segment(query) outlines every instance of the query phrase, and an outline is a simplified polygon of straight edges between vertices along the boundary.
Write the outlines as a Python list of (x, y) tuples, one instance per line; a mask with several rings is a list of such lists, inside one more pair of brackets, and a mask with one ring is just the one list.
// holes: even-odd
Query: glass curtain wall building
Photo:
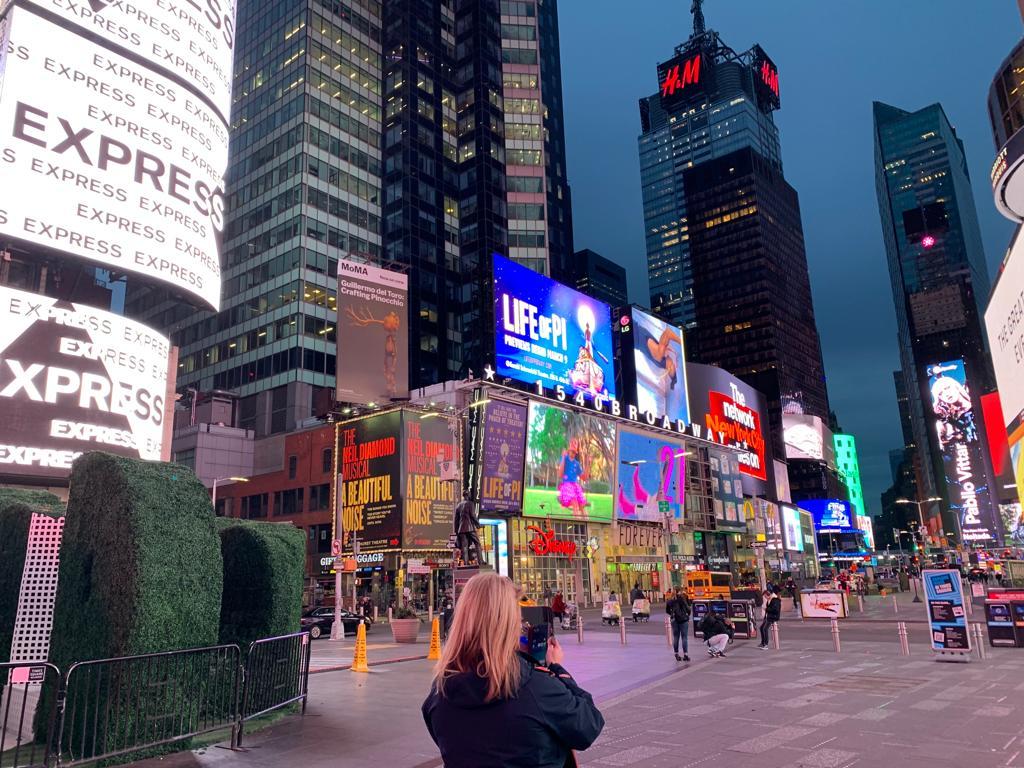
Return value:
[[(690, 258), (690, 230), (683, 174), (688, 169), (748, 146), (781, 171), (781, 154), (778, 130), (771, 115), (779, 102), (769, 87), (766, 95), (758, 63), (770, 62), (758, 47), (741, 55), (721, 43), (715, 32), (701, 32), (676, 49), (676, 57), (659, 66), (659, 91), (639, 101), (642, 133), (638, 139), (647, 254), (652, 308), (658, 315), (679, 326), (691, 329), (696, 323), (692, 266)], [(693, 81), (682, 85), (666, 79), (681, 63), (683, 68), (699, 54), (700, 58)]]
[(254, 0), (239, 3), (223, 273), (222, 311), (197, 314), (167, 301), (166, 295), (155, 291), (128, 292), (127, 312), (168, 330), (180, 348), (178, 389), (232, 390), (240, 396), (238, 426), (254, 429), (257, 435), (288, 430), (312, 414), (315, 397), (334, 388), (336, 259), (356, 256), (376, 260), (381, 258), (381, 93), (380, 2), (373, 0), (283, 2)]
[[(943, 454), (935, 428), (936, 422), (926, 374), (926, 367), (963, 359), (973, 398), (992, 389), (993, 378), (980, 322), (990, 282), (968, 172), (964, 147), (939, 103), (912, 112), (878, 102), (873, 103), (876, 189), (898, 325), (897, 337), (914, 448), (918, 451), (918, 490), (920, 497), (944, 496), (948, 509), (950, 490), (944, 480)], [(959, 526), (955, 515), (944, 513), (941, 526), (934, 508), (931, 535), (958, 533)], [(984, 482), (991, 484), (991, 461), (982, 456)]]

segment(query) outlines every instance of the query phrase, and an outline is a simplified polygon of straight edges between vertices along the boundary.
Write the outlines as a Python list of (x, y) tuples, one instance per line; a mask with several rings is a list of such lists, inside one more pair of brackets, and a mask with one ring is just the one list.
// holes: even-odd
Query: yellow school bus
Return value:
[(730, 590), (732, 577), (730, 572), (724, 572), (701, 570), (687, 571), (685, 575), (685, 588), (687, 595), (691, 600), (712, 599), (728, 599), (731, 594)]

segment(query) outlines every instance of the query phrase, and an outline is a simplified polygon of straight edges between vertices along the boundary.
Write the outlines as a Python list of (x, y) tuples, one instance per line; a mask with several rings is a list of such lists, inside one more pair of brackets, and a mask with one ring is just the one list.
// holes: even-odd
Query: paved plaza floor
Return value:
[[(692, 664), (677, 664), (666, 644), (659, 616), (643, 627), (627, 627), (627, 644), (622, 646), (617, 629), (591, 627), (582, 646), (566, 635), (566, 666), (595, 697), (606, 717), (606, 728), (594, 746), (580, 755), (582, 765), (691, 768), (724, 765), (819, 768), (897, 764), (899, 768), (952, 766), (1024, 768), (1024, 736), (1018, 703), (1024, 695), (1024, 649), (989, 649), (988, 658), (964, 663), (937, 661), (928, 649), (923, 607), (901, 598), (899, 619), (910, 622), (911, 656), (901, 656), (892, 608), (873, 597), (865, 611), (842, 623), (841, 652), (835, 653), (828, 624), (802, 622), (789, 610), (782, 621), (782, 650), (759, 651), (754, 640), (735, 642), (724, 659), (711, 660), (691, 637)], [(159, 765), (175, 768), (278, 768), (284, 766), (336, 766), (352, 768), (440, 768), (442, 761), (424, 729), (419, 708), (429, 686), (432, 665), (424, 659), (376, 665), (368, 675), (333, 670), (311, 676), (308, 713), (246, 737), (243, 752), (216, 746), (163, 759)], [(344, 661), (344, 652), (333, 645), (314, 645), (314, 661)], [(408, 649), (378, 648), (378, 661), (400, 652), (410, 656)], [(381, 632), (380, 646), (389, 645)]]

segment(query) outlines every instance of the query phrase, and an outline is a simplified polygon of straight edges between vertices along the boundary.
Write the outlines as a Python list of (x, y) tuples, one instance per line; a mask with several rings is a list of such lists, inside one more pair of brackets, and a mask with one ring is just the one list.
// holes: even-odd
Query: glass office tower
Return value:
[[(992, 389), (992, 374), (980, 322), (990, 282), (967, 167), (964, 147), (939, 103), (911, 112), (875, 101), (874, 126), (876, 190), (898, 324), (897, 337), (914, 447), (918, 453), (918, 491), (922, 499), (940, 495), (944, 501), (926, 510), (931, 544), (966, 534), (969, 544), (974, 534), (964, 528), (963, 513), (966, 492), (971, 505), (977, 503), (986, 528), (996, 527), (990, 508), (991, 464), (985, 452), (975, 449), (985, 432), (976, 398)], [(956, 389), (947, 379), (958, 380), (964, 413), (956, 417), (945, 403), (943, 388)], [(956, 456), (957, 451), (970, 466), (970, 491), (955, 477), (963, 471), (954, 471)], [(957, 418), (964, 424), (963, 430), (946, 423)]]

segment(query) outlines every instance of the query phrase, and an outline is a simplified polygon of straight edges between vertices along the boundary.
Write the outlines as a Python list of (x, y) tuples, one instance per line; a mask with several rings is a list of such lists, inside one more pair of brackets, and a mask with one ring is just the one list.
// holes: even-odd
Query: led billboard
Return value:
[(0, 286), (0, 411), (3, 415), (0, 433), (0, 475), (63, 480), (69, 476), (72, 461), (85, 451), (96, 450), (147, 460), (163, 459), (166, 423), (169, 416), (168, 371), (171, 349), (169, 340), (145, 326), (112, 313)]
[(746, 521), (742, 512), (743, 499), (743, 483), (738, 456), (730, 451), (710, 449), (709, 454), (709, 465), (712, 487), (712, 502), (718, 528), (723, 529), (729, 528), (746, 530)]
[[(93, 2), (91, 15), (84, 4), (39, 0), (49, 15), (46, 19), (24, 6), (9, 7), (0, 63), (0, 188), (18, 191), (0, 200), (0, 232), (8, 237), (159, 282), (216, 310), (220, 300), (220, 252), (224, 223), (224, 175), (228, 157), (228, 126), (218, 105), (230, 104), (231, 48), (204, 57), (192, 51), (180, 53), (184, 41), (202, 32), (163, 6), (138, 11), (134, 23), (120, 28), (115, 17), (126, 14), (129, 4)], [(222, 79), (215, 102), (206, 89), (193, 90), (186, 69), (211, 86)], [(159, 36), (180, 68), (153, 53), (153, 36)], [(117, 45), (103, 46), (103, 40), (119, 27), (127, 37)], [(145, 60), (134, 49), (147, 49)], [(169, 66), (150, 66), (157, 59)]]
[(759, 107), (766, 112), (780, 108), (780, 93), (778, 68), (772, 60), (758, 44), (753, 47), (752, 73)]
[[(1019, 228), (1003, 264), (985, 312), (985, 321), (991, 354), (1011, 457), (1019, 493), (1024, 494), (1024, 386), (1024, 239)], [(986, 421), (986, 430), (995, 428)]]
[(454, 506), (461, 497), (462, 488), (459, 482), (442, 479), (438, 464), (454, 459), (456, 435), (451, 431), (458, 426), (445, 417), (422, 418), (421, 414), (406, 411), (403, 415), (403, 430), (402, 439), (404, 456), (403, 493), (403, 513), (402, 550), (425, 550), (434, 551), (447, 549), (449, 537), (453, 530)]
[(481, 512), (519, 513), (522, 509), (528, 408), (522, 405), (498, 400), (493, 400), (482, 407), (482, 415), (479, 484), (476, 496)]
[(804, 552), (804, 542), (801, 527), (800, 513), (798, 509), (788, 506), (783, 505), (781, 508), (782, 514), (782, 523), (784, 538), (784, 545), (787, 550), (798, 552)]
[(616, 429), (613, 422), (583, 413), (535, 402), (530, 402), (528, 419), (524, 511), (524, 516), (611, 522), (613, 512), (612, 487), (614, 472)]
[(685, 340), (681, 329), (636, 308), (631, 308), (622, 314), (616, 327), (617, 357), (622, 384), (620, 396), (632, 400), (641, 414), (652, 414), (660, 420), (667, 417), (670, 421), (690, 422), (686, 368)]
[(616, 494), (614, 502), (615, 514), (617, 519), (662, 522), (668, 517), (682, 519), (685, 501), (686, 447), (682, 441), (659, 438), (650, 434), (622, 429), (618, 436), (618, 458), (615, 475)]
[(686, 363), (692, 424), (691, 430), (698, 439), (707, 433), (713, 441), (742, 449), (739, 457), (740, 471), (744, 477), (744, 492), (750, 496), (773, 496), (774, 489), (768, 479), (768, 463), (770, 456), (765, 435), (767, 420), (767, 404), (763, 395), (722, 369), (706, 365)]
[(848, 501), (836, 499), (815, 499), (799, 501), (799, 507), (809, 512), (813, 516), (815, 528), (819, 533), (853, 533), (859, 530), (856, 524), (854, 511)]
[(935, 428), (938, 447), (943, 463), (951, 511), (958, 516), (964, 543), (998, 540), (998, 523), (990, 492), (989, 483), (964, 361), (958, 359), (927, 366), (926, 371), (930, 410), (935, 419)]
[(610, 308), (605, 304), (507, 259), (493, 255), (496, 327), (495, 340), (496, 371), (498, 378), (507, 377), (532, 386), (541, 385), (572, 396), (580, 394), (587, 398), (616, 396)]
[(832, 433), (820, 417), (801, 414), (783, 414), (783, 434), (787, 459), (802, 459), (824, 461), (831, 467), (835, 466), (834, 438)]
[(400, 448), (402, 433), (402, 415), (398, 410), (339, 425), (338, 453), (341, 478), (341, 493), (337, 505), (340, 513), (341, 535), (345, 551), (352, 552), (354, 540), (357, 536), (360, 552), (400, 548), (402, 532), (402, 455)]
[(665, 110), (670, 112), (688, 103), (701, 95), (714, 90), (715, 82), (715, 68), (713, 58), (698, 47), (683, 52), (669, 60), (659, 64), (657, 70), (661, 105)]
[(408, 276), (354, 261), (338, 260), (337, 319), (337, 401), (353, 403), (385, 403), (408, 396)]

